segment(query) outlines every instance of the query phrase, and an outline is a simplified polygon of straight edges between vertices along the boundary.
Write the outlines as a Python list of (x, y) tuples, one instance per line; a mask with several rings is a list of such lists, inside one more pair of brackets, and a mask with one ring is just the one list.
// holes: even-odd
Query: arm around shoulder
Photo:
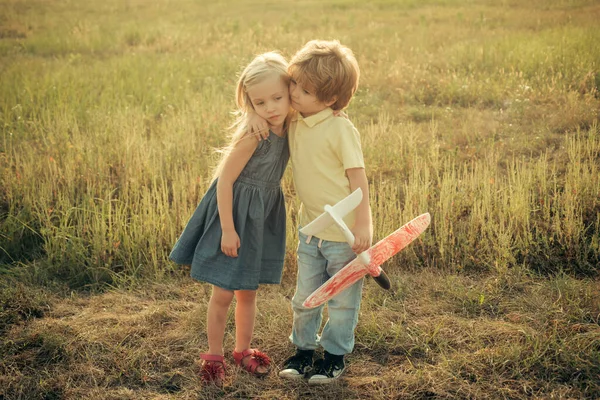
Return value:
[(246, 124), (248, 128), (245, 136), (253, 136), (259, 141), (262, 139), (267, 139), (269, 136), (269, 126), (266, 120), (258, 115), (258, 114), (250, 110), (247, 114)]

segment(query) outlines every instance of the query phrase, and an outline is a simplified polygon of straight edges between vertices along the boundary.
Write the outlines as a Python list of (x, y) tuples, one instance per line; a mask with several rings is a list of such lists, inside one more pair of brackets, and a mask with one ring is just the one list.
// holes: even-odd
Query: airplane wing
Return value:
[[(349, 213), (359, 205), (363, 197), (362, 190), (359, 188), (345, 198), (331, 207), (331, 212), (339, 218), (342, 218)], [(308, 236), (312, 235), (316, 235), (335, 223), (335, 222), (330, 213), (324, 212), (318, 217), (299, 231)]]
[(303, 306), (309, 308), (314, 308), (324, 303), (359, 280), (369, 272), (364, 265), (357, 259), (355, 259), (344, 267), (314, 292), (304, 301)]
[(381, 273), (380, 265), (403, 249), (415, 239), (429, 226), (431, 218), (429, 213), (425, 213), (415, 218), (383, 239), (366, 251), (371, 259), (370, 263), (366, 266), (357, 258), (349, 263), (333, 276), (314, 292), (304, 301), (303, 306), (309, 308), (314, 308), (324, 303), (336, 295), (356, 282), (368, 273), (377, 276)]

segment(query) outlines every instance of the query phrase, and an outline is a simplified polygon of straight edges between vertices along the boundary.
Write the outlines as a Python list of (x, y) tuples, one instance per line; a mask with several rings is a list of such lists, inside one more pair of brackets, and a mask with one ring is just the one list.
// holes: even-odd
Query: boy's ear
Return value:
[(327, 102), (323, 103), (328, 107), (329, 107), (337, 102), (338, 98), (337, 96), (333, 96), (333, 98)]

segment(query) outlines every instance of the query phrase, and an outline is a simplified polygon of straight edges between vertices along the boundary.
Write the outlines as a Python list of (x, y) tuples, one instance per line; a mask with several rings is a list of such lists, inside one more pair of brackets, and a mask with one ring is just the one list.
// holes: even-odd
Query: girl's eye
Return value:
[(304, 93), (308, 95), (310, 95), (310, 94), (307, 90), (303, 90)]
[(281, 97), (277, 97), (276, 100), (280, 100), (283, 98)]
[(260, 106), (264, 104), (263, 102), (259, 102), (254, 105), (259, 106)]

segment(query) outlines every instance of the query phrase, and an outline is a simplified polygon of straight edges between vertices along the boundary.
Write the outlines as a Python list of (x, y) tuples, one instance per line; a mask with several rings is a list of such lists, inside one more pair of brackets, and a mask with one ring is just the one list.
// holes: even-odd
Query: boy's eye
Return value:
[(310, 95), (310, 91), (309, 93), (308, 91), (304, 89), (303, 92), (308, 95)]
[(281, 97), (276, 97), (276, 100), (280, 100), (283, 98)]
[(296, 80), (292, 79), (291, 78), (290, 82), (295, 85), (297, 84)]

